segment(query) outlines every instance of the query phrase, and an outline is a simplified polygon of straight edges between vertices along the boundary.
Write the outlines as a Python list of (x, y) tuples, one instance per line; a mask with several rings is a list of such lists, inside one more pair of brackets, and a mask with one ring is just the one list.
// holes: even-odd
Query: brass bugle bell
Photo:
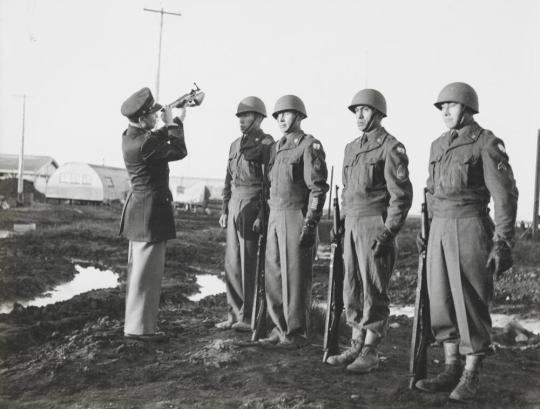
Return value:
[(192, 107), (199, 106), (203, 101), (205, 96), (204, 92), (200, 90), (196, 83), (194, 83), (195, 88), (190, 91), (190, 92), (183, 95), (170, 104), (165, 105), (162, 109), (169, 108), (173, 108)]

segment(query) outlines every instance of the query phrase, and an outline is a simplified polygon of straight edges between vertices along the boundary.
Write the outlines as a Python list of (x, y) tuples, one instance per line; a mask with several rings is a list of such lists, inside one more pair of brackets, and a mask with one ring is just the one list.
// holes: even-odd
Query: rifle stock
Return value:
[[(427, 269), (426, 265), (427, 249), (424, 249), (419, 255), (419, 259), (417, 283), (415, 303), (415, 311), (413, 323), (409, 369), (410, 375), (409, 388), (413, 389), (417, 381), (426, 377), (427, 373), (427, 356), (429, 344), (432, 338), (431, 329), (429, 303), (429, 298), (427, 286)], [(421, 206), (421, 234), (427, 247), (429, 235), (429, 221), (426, 195), (428, 190), (424, 188), (424, 200)]]
[(330, 260), (327, 305), (325, 323), (323, 349), (323, 362), (326, 362), (328, 356), (339, 354), (339, 323), (341, 314), (344, 306), (343, 299), (343, 290), (344, 270), (343, 257), (342, 236), (339, 232), (340, 216), (340, 212), (338, 194), (338, 186), (335, 186), (336, 193), (333, 200), (334, 216), (333, 221), (334, 241), (331, 245), (331, 256)]

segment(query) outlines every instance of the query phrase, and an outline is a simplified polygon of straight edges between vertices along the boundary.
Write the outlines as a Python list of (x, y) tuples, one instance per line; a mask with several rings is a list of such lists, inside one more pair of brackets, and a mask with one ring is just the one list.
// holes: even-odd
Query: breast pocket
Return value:
[(286, 162), (287, 173), (288, 179), (293, 183), (297, 183), (303, 180), (303, 161), (301, 157), (295, 157), (291, 158), (288, 158)]
[(478, 159), (471, 155), (468, 155), (463, 157), (458, 157), (452, 162), (453, 164), (449, 173), (450, 175), (450, 188), (454, 191), (459, 191), (465, 188), (471, 188), (479, 183), (480, 176), (479, 172), (482, 172), (481, 166), (478, 170)]
[(233, 153), (229, 155), (227, 168), (233, 179), (237, 178), (236, 177), (237, 170), (236, 161), (237, 157), (237, 153)]
[(366, 191), (375, 190), (385, 185), (384, 172), (384, 161), (374, 159), (370, 159), (365, 161), (363, 167), (363, 177), (362, 182), (366, 189)]
[(355, 179), (354, 181), (353, 173), (354, 157), (349, 157), (344, 159), (343, 170), (343, 178), (344, 176), (343, 184), (346, 186), (351, 186), (355, 184)]
[(430, 160), (429, 169), (431, 180), (432, 178), (433, 185), (438, 191), (442, 186), (440, 178), (441, 159), (442, 155), (438, 155), (436, 156)]

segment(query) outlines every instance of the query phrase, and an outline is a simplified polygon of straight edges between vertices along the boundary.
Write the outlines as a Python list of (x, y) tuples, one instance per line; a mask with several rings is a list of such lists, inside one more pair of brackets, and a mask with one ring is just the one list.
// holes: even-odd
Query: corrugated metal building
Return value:
[(169, 183), (169, 187), (172, 193), (173, 201), (179, 203), (197, 203), (197, 197), (205, 197), (207, 201), (222, 201), (222, 192), (224, 184), (224, 179), (210, 178), (186, 177), (170, 176)]
[[(23, 179), (33, 183), (36, 190), (42, 193), (45, 193), (48, 180), (58, 167), (58, 163), (51, 156), (24, 155), (23, 166)], [(0, 179), (15, 178), (18, 176), (18, 172), (19, 156), (15, 154), (0, 154)]]
[(124, 168), (119, 168), (106, 166), (102, 166), (77, 162), (69, 162), (60, 166), (56, 171), (49, 179), (47, 186), (46, 195), (47, 199), (69, 200), (83, 202), (100, 202), (123, 201), (126, 196), (130, 186), (128, 174)]

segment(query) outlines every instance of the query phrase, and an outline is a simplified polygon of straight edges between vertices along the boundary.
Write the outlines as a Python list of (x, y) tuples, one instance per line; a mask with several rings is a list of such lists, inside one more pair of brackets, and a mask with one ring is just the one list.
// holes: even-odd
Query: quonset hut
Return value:
[(51, 176), (47, 184), (46, 197), (48, 201), (66, 201), (82, 203), (109, 203), (115, 201), (124, 201), (130, 186), (128, 174), (124, 168), (119, 168), (106, 166), (102, 166), (77, 162), (69, 162), (60, 166)]
[[(28, 181), (34, 183), (34, 187), (38, 192), (45, 193), (47, 181), (51, 175), (55, 172), (58, 167), (57, 163), (51, 156), (24, 155), (23, 166), (23, 178)], [(19, 156), (15, 154), (0, 154), (0, 179), (4, 179), (17, 178), (18, 174), (18, 170)]]

